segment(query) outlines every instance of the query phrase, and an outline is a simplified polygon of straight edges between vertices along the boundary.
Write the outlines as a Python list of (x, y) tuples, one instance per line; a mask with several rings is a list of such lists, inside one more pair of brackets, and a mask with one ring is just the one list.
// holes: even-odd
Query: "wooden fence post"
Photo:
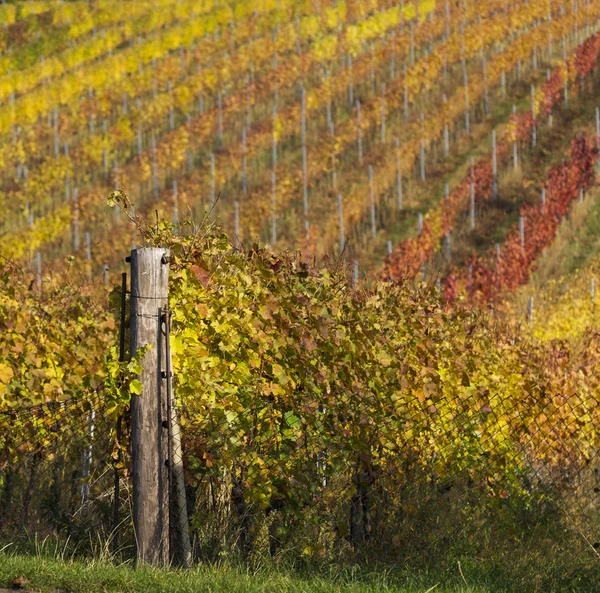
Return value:
[(167, 469), (168, 453), (167, 389), (162, 389), (162, 369), (166, 369), (166, 352), (162, 346), (159, 310), (168, 307), (168, 250), (157, 248), (142, 248), (131, 251), (131, 350), (133, 357), (141, 347), (150, 346), (141, 359), (142, 372), (139, 377), (143, 387), (140, 395), (133, 395), (131, 403), (132, 456), (133, 466), (133, 519), (138, 563), (162, 566), (169, 564), (169, 498)]

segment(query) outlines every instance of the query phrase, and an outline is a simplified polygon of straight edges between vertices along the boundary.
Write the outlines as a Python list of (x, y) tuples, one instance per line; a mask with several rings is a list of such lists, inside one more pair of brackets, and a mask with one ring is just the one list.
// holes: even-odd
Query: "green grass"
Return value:
[(556, 270), (553, 274), (558, 278), (574, 273), (588, 264), (590, 260), (600, 255), (600, 192), (596, 186), (587, 196), (583, 204), (576, 203), (570, 216), (560, 228), (559, 238), (562, 239), (557, 247), (560, 251), (556, 256), (557, 261), (555, 262)]
[(12, 588), (17, 581), (28, 591), (61, 593), (314, 593), (437, 593), (592, 593), (600, 591), (600, 559), (593, 561), (571, 553), (565, 566), (566, 556), (549, 558), (533, 549), (516, 557), (498, 549), (496, 561), (479, 564), (473, 560), (456, 561), (439, 572), (410, 572), (400, 566), (376, 570), (356, 567), (352, 568), (296, 572), (271, 567), (254, 570), (223, 565), (204, 565), (191, 569), (135, 569), (129, 564), (118, 565), (99, 560), (85, 560), (42, 554), (22, 555), (14, 553), (0, 552), (0, 588)]
[(301, 576), (271, 569), (254, 572), (226, 567), (203, 566), (187, 570), (162, 570), (146, 568), (135, 570), (129, 565), (118, 566), (97, 561), (63, 560), (41, 556), (25, 556), (0, 553), (0, 587), (11, 588), (17, 578), (30, 590), (46, 592), (109, 593), (151, 593), (155, 592), (176, 593), (335, 593), (384, 593), (484, 593), (501, 590), (455, 583), (444, 584), (441, 580), (426, 576), (402, 579), (394, 578), (386, 572), (372, 574), (350, 570), (342, 574), (323, 576)]
[(557, 281), (556, 289), (559, 294), (571, 277), (600, 255), (600, 187), (596, 186), (587, 194), (583, 202), (575, 201), (568, 216), (561, 221), (555, 240), (542, 254), (538, 261), (534, 272), (529, 283), (519, 291), (517, 298), (524, 308), (528, 295), (540, 292), (551, 281)]

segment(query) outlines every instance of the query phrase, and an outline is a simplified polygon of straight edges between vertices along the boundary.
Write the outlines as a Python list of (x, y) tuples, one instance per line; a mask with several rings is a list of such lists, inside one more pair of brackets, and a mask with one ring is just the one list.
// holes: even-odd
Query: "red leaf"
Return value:
[(197, 265), (193, 265), (189, 268), (197, 280), (206, 288), (210, 277), (209, 273), (201, 267)]

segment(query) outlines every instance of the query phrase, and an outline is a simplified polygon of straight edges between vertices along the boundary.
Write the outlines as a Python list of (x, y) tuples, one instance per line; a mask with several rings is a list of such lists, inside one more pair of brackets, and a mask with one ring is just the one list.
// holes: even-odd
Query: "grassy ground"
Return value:
[(504, 566), (502, 550), (498, 550), (497, 562), (487, 563), (485, 567), (468, 560), (455, 562), (451, 568), (446, 567), (442, 573), (410, 573), (399, 568), (370, 571), (363, 569), (334, 569), (329, 573), (295, 573), (271, 567), (254, 571), (248, 569), (206, 565), (187, 570), (133, 569), (131, 565), (116, 565), (101, 561), (89, 561), (32, 554), (27, 556), (0, 552), (0, 593), (4, 593), (3, 587), (31, 592), (76, 593), (337, 593), (469, 593), (591, 593), (600, 591), (600, 566), (588, 558), (584, 561), (577, 555), (571, 556), (570, 566), (555, 562), (532, 549)]
[(182, 593), (335, 593), (365, 593), (369, 592), (402, 593), (477, 593), (498, 592), (502, 589), (455, 583), (446, 584), (432, 577), (394, 579), (386, 573), (368, 574), (350, 572), (335, 576), (307, 577), (295, 576), (290, 573), (269, 571), (250, 572), (231, 568), (205, 566), (189, 570), (160, 570), (146, 569), (134, 570), (128, 565), (119, 566), (98, 562), (85, 563), (77, 560), (60, 560), (47, 557), (0, 554), (0, 587), (12, 588), (17, 584), (29, 591), (93, 593), (151, 593), (155, 592)]
[(551, 279), (558, 280), (574, 273), (600, 254), (600, 187), (594, 187), (586, 196), (582, 203), (575, 203), (568, 218), (562, 221), (556, 240), (544, 253), (532, 281), (538, 289)]
[[(564, 294), (574, 295), (568, 292), (570, 286), (578, 286), (588, 297), (590, 288), (591, 278), (596, 274), (590, 269), (586, 269), (600, 254), (600, 186), (596, 186), (587, 194), (582, 202), (577, 201), (573, 204), (569, 215), (562, 220), (555, 240), (541, 255), (529, 282), (518, 290), (514, 297), (515, 309), (522, 318), (526, 318), (527, 304), (530, 296), (534, 297), (536, 309), (556, 305)], [(584, 275), (588, 284), (581, 286), (583, 279), (578, 275), (581, 270), (585, 270)]]

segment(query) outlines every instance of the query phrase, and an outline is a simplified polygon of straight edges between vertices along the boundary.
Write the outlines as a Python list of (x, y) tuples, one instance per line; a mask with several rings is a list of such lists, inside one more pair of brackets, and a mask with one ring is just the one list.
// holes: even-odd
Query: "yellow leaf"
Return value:
[(4, 363), (0, 363), (0, 382), (7, 384), (14, 376), (13, 370), (8, 364)]

